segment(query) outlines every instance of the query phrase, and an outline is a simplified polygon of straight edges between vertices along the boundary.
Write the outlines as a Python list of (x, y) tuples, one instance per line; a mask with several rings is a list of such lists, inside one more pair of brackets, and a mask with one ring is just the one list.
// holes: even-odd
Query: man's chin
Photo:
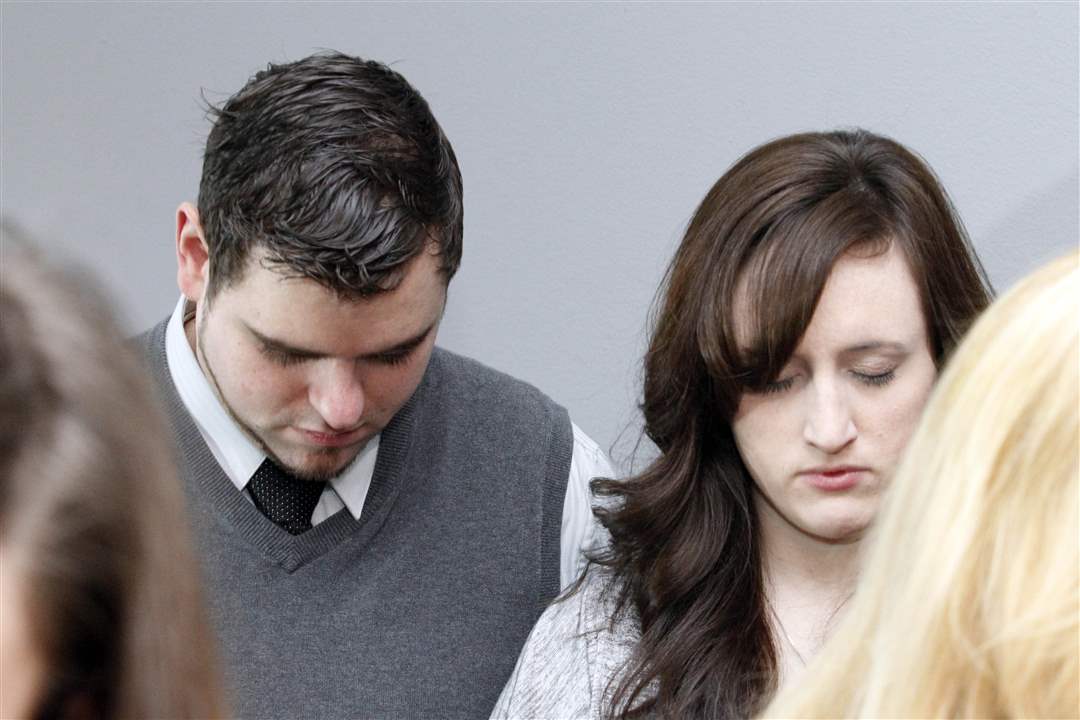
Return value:
[(345, 473), (355, 461), (359, 454), (359, 448), (337, 448), (332, 451), (318, 451), (303, 453), (291, 453), (284, 456), (278, 455), (274, 457), (276, 463), (294, 476), (302, 480), (316, 482), (325, 482), (333, 479)]

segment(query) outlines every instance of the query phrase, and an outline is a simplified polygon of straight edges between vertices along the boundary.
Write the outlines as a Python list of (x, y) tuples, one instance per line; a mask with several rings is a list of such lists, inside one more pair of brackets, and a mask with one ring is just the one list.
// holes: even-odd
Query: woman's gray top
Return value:
[(632, 609), (625, 609), (614, 618), (615, 601), (610, 573), (594, 566), (577, 592), (564, 600), (555, 602), (543, 613), (527, 640), (516, 666), (493, 711), (492, 720), (514, 719), (573, 720), (584, 719), (599, 720), (606, 715), (614, 687), (640, 637), (639, 621)]

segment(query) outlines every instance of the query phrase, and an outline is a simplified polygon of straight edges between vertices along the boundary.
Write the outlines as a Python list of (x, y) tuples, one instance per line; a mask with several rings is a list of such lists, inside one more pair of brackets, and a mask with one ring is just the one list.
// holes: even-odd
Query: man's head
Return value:
[(183, 203), (178, 211), (177, 242), (179, 288), (197, 304), (196, 319), (185, 328), (205, 375), (238, 425), (273, 458), (302, 477), (325, 479), (343, 471), (371, 436), (382, 430), (418, 386), (431, 354), (449, 280), (460, 263), (462, 232), (461, 178), (452, 149), (422, 97), (400, 76), (383, 65), (334, 53), (318, 55), (262, 71), (219, 109), (207, 143), (198, 208)]
[(284, 274), (308, 278), (346, 297), (365, 297), (395, 287), (406, 264), (432, 242), (438, 247), (443, 275), (449, 281), (460, 263), (462, 240), (462, 184), (454, 152), (423, 98), (403, 77), (382, 64), (330, 52), (269, 68), (255, 75), (244, 88), (211, 113), (216, 119), (206, 144), (198, 207), (212, 266), (208, 300), (241, 276), (253, 249), (264, 249), (266, 262)]

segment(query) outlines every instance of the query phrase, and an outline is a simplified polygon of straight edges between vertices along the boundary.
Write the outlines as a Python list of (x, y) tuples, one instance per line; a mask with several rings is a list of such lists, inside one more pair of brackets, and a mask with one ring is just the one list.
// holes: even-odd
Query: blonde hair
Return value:
[(185, 503), (166, 442), (164, 423), (152, 399), (150, 384), (112, 321), (110, 311), (91, 288), (53, 270), (32, 255), (11, 227), (2, 223), (0, 233), (3, 261), (0, 271), (0, 545), (20, 588), (30, 638), (43, 663), (46, 674), (35, 698), (35, 717), (225, 717), (214, 639), (209, 629), (187, 525)]
[(1074, 252), (1028, 277), (991, 307), (963, 341), (940, 380), (901, 465), (869, 545), (859, 586), (845, 620), (798, 683), (779, 694), (763, 715), (771, 718), (930, 717), (1077, 717), (1080, 713), (1080, 547), (1078, 479), (1080, 299), (1078, 256)]

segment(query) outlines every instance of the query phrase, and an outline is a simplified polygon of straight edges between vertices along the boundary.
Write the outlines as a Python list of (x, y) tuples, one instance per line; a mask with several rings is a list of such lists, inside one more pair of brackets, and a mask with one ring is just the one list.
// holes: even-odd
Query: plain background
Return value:
[(465, 245), (463, 267), (454, 281), (439, 343), (530, 381), (568, 407), (575, 420), (624, 466), (637, 436), (640, 361), (647, 335), (647, 314), (665, 266), (696, 204), (719, 175), (745, 151), (773, 137), (798, 131), (860, 126), (894, 137), (926, 157), (948, 189), (998, 290), (1078, 242), (1078, 3), (920, 3), (622, 4), (4, 3), (2, 10), (1, 208), (63, 259), (89, 267), (111, 294), (129, 331), (146, 328), (167, 314), (175, 304), (174, 213), (180, 201), (196, 197), (207, 124), (201, 99), (220, 103), (261, 67), (330, 48), (391, 63), (424, 94), (456, 149), (465, 181)]

